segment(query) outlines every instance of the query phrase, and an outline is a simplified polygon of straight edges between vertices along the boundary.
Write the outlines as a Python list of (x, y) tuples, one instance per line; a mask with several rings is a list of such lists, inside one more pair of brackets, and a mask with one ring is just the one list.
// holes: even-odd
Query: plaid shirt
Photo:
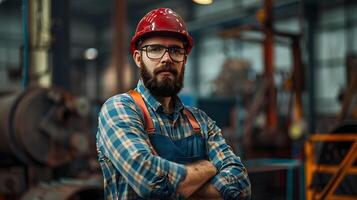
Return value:
[[(179, 199), (180, 195), (175, 192), (180, 182), (183, 181), (186, 175), (186, 170), (184, 165), (172, 162), (152, 154), (146, 141), (149, 137), (146, 133), (142, 114), (139, 108), (127, 93), (114, 96), (107, 100), (102, 107), (99, 116), (99, 120), (97, 136), (97, 147), (99, 160), (104, 176), (104, 190), (106, 199)], [(250, 184), (246, 170), (241, 162), (240, 158), (235, 155), (222, 137), (221, 130), (216, 126), (215, 122), (211, 119), (202, 111), (196, 108), (188, 107), (198, 122), (201, 128), (201, 133), (207, 143), (207, 154), (210, 160), (217, 168), (218, 174), (209, 181), (214, 185), (224, 199), (250, 199)], [(183, 105), (177, 96), (175, 99), (175, 108), (173, 114), (168, 114), (164, 113), (163, 108), (159, 102), (150, 94), (140, 80), (136, 89), (142, 96), (147, 105), (150, 114), (158, 134), (163, 134), (174, 140), (182, 139), (193, 134), (192, 129), (188, 121), (183, 112)]]

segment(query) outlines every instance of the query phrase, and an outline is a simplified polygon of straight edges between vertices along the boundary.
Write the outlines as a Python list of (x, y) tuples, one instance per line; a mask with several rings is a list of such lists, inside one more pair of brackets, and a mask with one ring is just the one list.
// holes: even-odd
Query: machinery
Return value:
[(333, 199), (356, 199), (357, 195), (356, 185), (357, 185), (357, 172), (356, 168), (357, 152), (357, 121), (346, 121), (341, 123), (329, 134), (316, 134), (311, 136), (305, 145), (305, 150), (306, 160), (305, 164), (306, 178), (306, 200), (320, 199), (322, 200)]
[[(219, 34), (222, 39), (234, 39), (261, 44), (263, 50), (264, 64), (264, 71), (262, 77), (256, 85), (255, 93), (245, 106), (247, 114), (244, 121), (242, 137), (244, 146), (246, 150), (247, 157), (257, 157), (257, 146), (263, 146), (263, 154), (267, 153), (266, 149), (273, 149), (278, 148), (288, 153), (282, 156), (289, 155), (288, 149), (291, 141), (297, 141), (303, 138), (304, 133), (306, 133), (306, 123), (304, 119), (303, 110), (302, 98), (304, 87), (304, 75), (300, 44), (302, 33), (293, 33), (274, 29), (273, 24), (273, 2), (270, 0), (264, 0), (264, 8), (257, 13), (257, 18), (260, 24), (249, 24), (221, 31)], [(274, 43), (279, 43), (288, 47), (292, 56), (291, 76), (287, 81), (285, 76), (283, 80), (287, 83), (282, 84), (283, 91), (279, 90), (274, 80), (275, 72)], [(283, 103), (278, 101), (278, 96), (284, 95), (288, 90), (288, 101), (282, 102), (288, 104), (287, 112), (279, 113), (279, 106)], [(292, 150), (298, 153), (292, 157), (301, 157), (300, 148)], [(261, 125), (256, 126), (258, 119), (262, 119)], [(262, 36), (257, 39), (256, 34)], [(284, 118), (280, 117), (284, 114)]]
[(97, 180), (93, 180), (81, 181), (75, 181), (77, 180), (72, 181), (70, 180), (57, 182), (53, 182), (49, 184), (40, 185), (31, 189), (21, 198), (22, 200), (35, 199), (61, 200), (76, 200), (81, 199), (85, 200), (88, 199), (99, 200), (103, 199), (103, 194), (102, 187), (100, 187), (96, 184)]
[[(88, 177), (95, 168), (90, 162), (95, 160), (95, 155), (94, 138), (90, 134), (90, 129), (87, 115), (89, 111), (89, 105), (84, 101), (79, 98), (75, 98), (68, 93), (58, 89), (30, 88), (24, 91), (5, 93), (0, 96), (0, 155), (1, 159), (0, 176), (0, 198), (20, 197), (26, 190), (41, 183), (55, 180), (63, 177), (76, 178)], [(97, 181), (97, 187), (101, 188), (100, 181)]]

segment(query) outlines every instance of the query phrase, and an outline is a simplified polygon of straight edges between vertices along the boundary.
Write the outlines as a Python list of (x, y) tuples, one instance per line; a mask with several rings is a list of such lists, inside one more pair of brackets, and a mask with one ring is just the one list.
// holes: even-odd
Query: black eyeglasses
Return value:
[(172, 46), (168, 47), (162, 45), (157, 44), (153, 44), (149, 45), (145, 45), (138, 50), (145, 51), (148, 58), (153, 59), (161, 59), (167, 51), (172, 60), (176, 62), (180, 62), (184, 61), (186, 53), (185, 49), (181, 47), (176, 46)]

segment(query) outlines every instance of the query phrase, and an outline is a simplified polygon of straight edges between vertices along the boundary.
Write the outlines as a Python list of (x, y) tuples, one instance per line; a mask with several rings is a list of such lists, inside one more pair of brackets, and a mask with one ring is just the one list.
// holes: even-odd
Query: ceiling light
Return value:
[(197, 3), (197, 4), (208, 5), (213, 3), (213, 0), (193, 0), (193, 2)]
[(98, 54), (98, 50), (94, 48), (88, 48), (90, 49), (86, 49), (84, 53), (84, 58), (88, 60), (93, 60), (97, 58)]

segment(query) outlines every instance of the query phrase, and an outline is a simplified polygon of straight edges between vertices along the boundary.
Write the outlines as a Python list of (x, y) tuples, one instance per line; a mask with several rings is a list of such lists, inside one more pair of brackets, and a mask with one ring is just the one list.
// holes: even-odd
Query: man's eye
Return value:
[(179, 48), (174, 48), (176, 47), (170, 49), (171, 53), (178, 54), (183, 54), (183, 49)]
[(162, 51), (162, 47), (160, 46), (155, 46), (157, 45), (153, 46), (148, 46), (148, 51), (152, 51), (153, 52), (158, 51)]

